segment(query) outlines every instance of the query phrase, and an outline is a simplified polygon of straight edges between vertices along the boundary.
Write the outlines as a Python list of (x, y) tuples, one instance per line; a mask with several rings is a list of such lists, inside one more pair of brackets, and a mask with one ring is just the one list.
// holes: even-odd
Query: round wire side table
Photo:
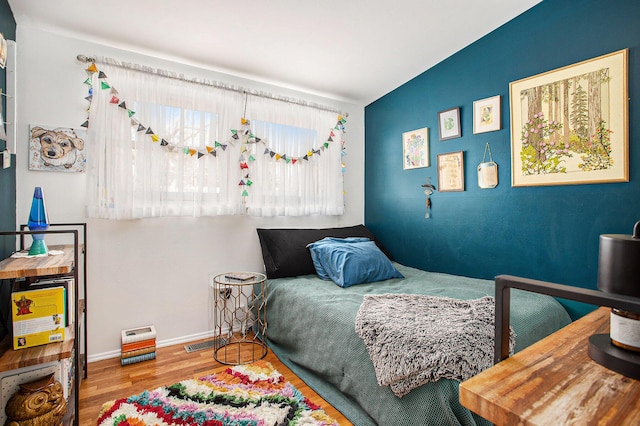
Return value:
[(214, 348), (213, 356), (216, 361), (225, 364), (235, 365), (252, 363), (265, 357), (267, 353), (267, 326), (266, 317), (267, 295), (267, 280), (265, 274), (252, 272), (229, 272), (214, 276), (212, 284), (213, 306)]

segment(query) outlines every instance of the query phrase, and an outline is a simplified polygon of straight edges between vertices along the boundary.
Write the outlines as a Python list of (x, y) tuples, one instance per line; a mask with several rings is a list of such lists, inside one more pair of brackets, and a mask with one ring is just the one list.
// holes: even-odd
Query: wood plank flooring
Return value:
[[(101, 405), (108, 401), (139, 393), (146, 389), (152, 389), (159, 386), (172, 384), (181, 380), (189, 378), (196, 378), (223, 370), (229, 366), (214, 361), (212, 348), (189, 353), (185, 352), (184, 345), (182, 344), (157, 349), (157, 359), (121, 367), (119, 358), (109, 359), (88, 364), (88, 378), (82, 381), (80, 389), (80, 399), (79, 422), (80, 426), (95, 425)], [(280, 373), (314, 403), (321, 406), (329, 415), (333, 417), (342, 425), (352, 425), (341, 413), (331, 406), (294, 374), (269, 350), (265, 360), (270, 361)]]

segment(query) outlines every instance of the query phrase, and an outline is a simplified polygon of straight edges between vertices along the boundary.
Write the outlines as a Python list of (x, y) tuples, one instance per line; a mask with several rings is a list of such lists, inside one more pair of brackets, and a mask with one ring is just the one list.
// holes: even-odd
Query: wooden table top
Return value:
[(564, 425), (568, 424), (583, 425), (640, 425), (640, 380), (631, 379), (604, 367), (592, 360), (588, 354), (588, 339), (591, 334), (609, 333), (610, 308), (600, 308), (483, 372), (460, 384), (460, 401), (464, 406), (497, 425)]
[(51, 275), (67, 274), (72, 272), (74, 265), (74, 246), (72, 245), (56, 245), (48, 247), (49, 250), (58, 250), (63, 251), (63, 254), (57, 255), (51, 255), (44, 257), (6, 258), (0, 262), (0, 279), (11, 279)]

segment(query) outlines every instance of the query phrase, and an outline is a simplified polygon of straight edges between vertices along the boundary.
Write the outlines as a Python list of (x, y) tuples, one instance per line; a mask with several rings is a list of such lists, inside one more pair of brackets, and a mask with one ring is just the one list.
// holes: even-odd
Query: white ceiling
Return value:
[(218, 0), (8, 0), (18, 26), (30, 27), (162, 58), (349, 102), (367, 105), (510, 20), (542, 0)]

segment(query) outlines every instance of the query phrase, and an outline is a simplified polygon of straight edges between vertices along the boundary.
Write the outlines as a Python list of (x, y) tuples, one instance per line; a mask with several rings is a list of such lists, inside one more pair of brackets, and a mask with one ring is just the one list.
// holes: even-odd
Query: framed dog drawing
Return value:
[(69, 172), (84, 172), (86, 169), (85, 140), (86, 134), (86, 129), (82, 128), (78, 129), (71, 128), (36, 125), (31, 125), (30, 129), (29, 170), (35, 170)]

